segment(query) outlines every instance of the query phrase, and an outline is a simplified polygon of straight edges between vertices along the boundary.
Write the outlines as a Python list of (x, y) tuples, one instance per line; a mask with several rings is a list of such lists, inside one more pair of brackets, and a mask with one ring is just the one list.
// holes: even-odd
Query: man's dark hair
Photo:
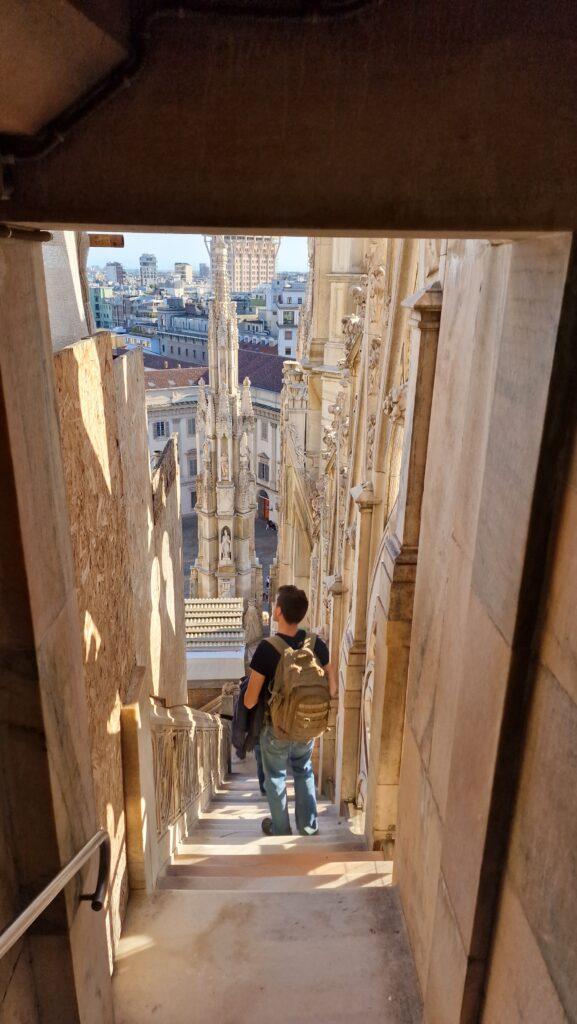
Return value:
[(285, 620), (292, 625), (298, 624), (306, 615), (308, 608), (308, 599), (304, 591), (293, 585), (284, 585), (278, 588), (276, 599), (276, 604), (279, 608)]

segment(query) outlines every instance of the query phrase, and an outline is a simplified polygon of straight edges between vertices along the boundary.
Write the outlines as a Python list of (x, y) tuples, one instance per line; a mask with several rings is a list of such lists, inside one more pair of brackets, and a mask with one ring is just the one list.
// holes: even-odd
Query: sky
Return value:
[[(208, 262), (208, 256), (202, 235), (196, 235), (148, 233), (124, 233), (124, 248), (90, 248), (88, 266), (104, 267), (108, 261), (119, 261), (126, 268), (138, 268), (141, 253), (150, 253), (156, 255), (159, 269), (164, 270), (172, 269), (175, 262), (188, 262), (196, 268), (199, 262)], [(278, 270), (303, 271), (308, 270), (307, 249), (307, 241), (305, 237), (282, 237), (277, 264)]]

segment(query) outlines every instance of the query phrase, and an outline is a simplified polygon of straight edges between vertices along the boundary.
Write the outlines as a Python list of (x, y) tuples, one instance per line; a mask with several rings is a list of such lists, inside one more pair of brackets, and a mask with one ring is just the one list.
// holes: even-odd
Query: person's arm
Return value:
[(338, 696), (338, 683), (335, 668), (329, 662), (324, 669), (329, 685), (329, 691), (331, 699), (336, 699)]
[(265, 676), (253, 669), (250, 674), (249, 680), (244, 697), (244, 703), (246, 707), (250, 709), (256, 706), (258, 702), (260, 693), (265, 680)]

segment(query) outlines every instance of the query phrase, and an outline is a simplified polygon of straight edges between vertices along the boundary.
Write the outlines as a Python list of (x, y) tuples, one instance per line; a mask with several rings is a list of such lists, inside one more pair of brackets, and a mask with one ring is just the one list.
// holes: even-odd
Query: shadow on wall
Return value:
[[(112, 869), (107, 921), (111, 958), (120, 932), (128, 891), (125, 811), (121, 737), (121, 706), (147, 700), (150, 694), (165, 699), (167, 704), (183, 702), (186, 696), (184, 646), (184, 609), (180, 621), (175, 594), (182, 593), (182, 573), (175, 446), (171, 440), (162, 461), (161, 481), (152, 485), (147, 448), (142, 355), (136, 351), (113, 361), (110, 334), (102, 333), (54, 353), (59, 420), (85, 666), (85, 681), (89, 714), (92, 767), (98, 816), (112, 838)], [(175, 468), (169, 487), (169, 465)]]

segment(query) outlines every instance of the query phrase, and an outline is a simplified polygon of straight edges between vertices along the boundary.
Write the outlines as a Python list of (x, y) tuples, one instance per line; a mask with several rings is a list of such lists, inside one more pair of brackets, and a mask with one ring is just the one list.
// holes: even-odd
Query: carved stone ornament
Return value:
[(366, 304), (368, 284), (369, 279), (367, 274), (363, 274), (359, 279), (350, 289), (350, 293), (358, 313), (364, 318)]
[(228, 337), (227, 326), (226, 321), (221, 319), (218, 323), (216, 328), (217, 342), (218, 348), (227, 348)]
[(373, 413), (368, 417), (366, 444), (366, 461), (367, 469), (371, 469), (373, 465), (374, 449), (376, 422), (376, 414)]
[(229, 438), (232, 436), (232, 420), (228, 398), (226, 392), (221, 392), (219, 396), (218, 412), (217, 416), (216, 431), (219, 436)]
[(373, 394), (376, 393), (378, 382), (378, 372), (379, 368), (382, 342), (382, 334), (371, 335), (369, 343), (369, 356), (368, 360), (369, 378), (369, 392)]
[(404, 383), (391, 389), (386, 396), (383, 403), (383, 411), (393, 424), (394, 423), (404, 418), (406, 409), (406, 399), (407, 385)]
[(363, 319), (357, 314), (352, 314), (341, 319), (345, 344), (344, 357), (344, 364), (348, 367), (354, 351), (361, 341), (363, 332)]
[(391, 295), (386, 267), (382, 264), (378, 264), (372, 270), (370, 276), (369, 292), (371, 304), (371, 320), (377, 324), (381, 329), (388, 324), (389, 318)]

